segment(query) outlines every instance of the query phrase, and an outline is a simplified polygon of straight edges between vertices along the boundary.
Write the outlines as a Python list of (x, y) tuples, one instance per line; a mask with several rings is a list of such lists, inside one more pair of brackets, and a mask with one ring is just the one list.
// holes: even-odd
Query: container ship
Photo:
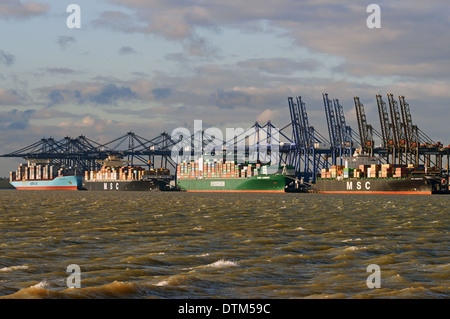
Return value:
[(110, 156), (106, 160), (101, 162), (102, 168), (98, 171), (85, 171), (83, 186), (86, 190), (105, 191), (156, 191), (169, 189), (171, 181), (173, 177), (168, 169), (162, 169), (164, 168), (146, 170), (139, 166), (133, 166), (127, 165), (127, 162), (118, 157)]
[[(449, 194), (449, 187), (448, 178), (444, 177), (441, 172), (424, 166), (384, 164), (367, 164), (368, 160), (376, 161), (376, 159), (365, 156), (359, 156), (359, 158), (352, 158), (349, 165), (347, 161), (345, 166), (334, 165), (329, 169), (322, 169), (320, 176), (311, 187), (312, 192), (321, 193), (350, 194), (399, 194), (414, 195)], [(356, 167), (350, 167), (356, 163), (361, 162), (361, 157), (366, 164), (360, 164)]]
[(176, 185), (182, 190), (190, 192), (248, 192), (271, 193), (280, 193), (285, 192), (285, 188), (289, 180), (288, 177), (291, 167), (281, 167), (278, 165), (263, 165), (255, 163), (239, 164), (233, 161), (216, 160), (205, 160), (201, 159), (191, 162), (186, 162), (180, 163), (177, 167), (177, 180)]
[(82, 175), (78, 175), (71, 169), (58, 167), (53, 165), (33, 163), (29, 161), (25, 164), (20, 164), (17, 170), (10, 172), (10, 184), (18, 190), (82, 190)]

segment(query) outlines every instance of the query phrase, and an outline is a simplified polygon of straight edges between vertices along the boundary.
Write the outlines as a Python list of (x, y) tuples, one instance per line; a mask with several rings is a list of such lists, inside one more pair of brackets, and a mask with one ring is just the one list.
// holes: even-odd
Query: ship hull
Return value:
[(12, 181), (9, 183), (18, 190), (72, 190), (74, 191), (82, 189), (82, 176), (60, 176), (50, 180), (34, 180), (16, 181)]
[(182, 179), (177, 181), (177, 186), (183, 190), (190, 192), (244, 192), (267, 193), (282, 193), (285, 191), (286, 181), (286, 177), (282, 175), (260, 175), (247, 178), (216, 178)]
[(150, 180), (145, 181), (141, 180), (137, 181), (126, 181), (120, 180), (122, 181), (86, 181), (82, 184), (86, 190), (93, 191), (157, 191), (161, 189), (166, 183)]
[(320, 193), (349, 194), (393, 194), (416, 195), (428, 195), (448, 192), (448, 190), (442, 190), (437, 188), (437, 184), (425, 177), (417, 177), (413, 178), (389, 179), (344, 179), (340, 180), (330, 179), (319, 179), (313, 184), (311, 188), (313, 192)]

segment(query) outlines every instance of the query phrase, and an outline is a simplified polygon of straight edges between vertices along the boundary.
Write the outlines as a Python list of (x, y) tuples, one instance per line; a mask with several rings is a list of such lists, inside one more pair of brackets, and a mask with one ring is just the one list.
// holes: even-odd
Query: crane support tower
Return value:
[(374, 141), (373, 138), (373, 130), (372, 126), (367, 123), (367, 121), (364, 109), (364, 105), (360, 101), (359, 97), (354, 97), (354, 100), (356, 112), (359, 131), (360, 141), (361, 148), (363, 152), (372, 156), (373, 156)]

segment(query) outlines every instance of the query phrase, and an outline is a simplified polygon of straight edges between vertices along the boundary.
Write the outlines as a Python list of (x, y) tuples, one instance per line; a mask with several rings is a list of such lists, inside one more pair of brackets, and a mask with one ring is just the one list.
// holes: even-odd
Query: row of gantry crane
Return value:
[[(262, 126), (257, 123), (242, 133), (243, 139), (248, 138), (248, 131), (258, 137), (253, 139), (257, 145), (273, 143), (278, 137), (280, 145), (280, 163), (294, 166), (298, 176), (307, 180), (323, 168), (327, 168), (331, 165), (342, 165), (343, 158), (352, 156), (357, 148), (363, 153), (379, 157), (383, 164), (423, 165), (441, 170), (449, 168), (449, 147), (445, 147), (439, 142), (434, 142), (413, 123), (409, 105), (403, 96), (399, 96), (397, 101), (391, 93), (387, 95), (387, 104), (380, 95), (376, 95), (381, 129), (381, 133), (377, 132), (367, 121), (363, 105), (358, 97), (354, 97), (354, 101), (358, 126), (358, 133), (346, 124), (343, 107), (338, 99), (329, 99), (327, 92), (322, 95), (325, 109), (329, 138), (325, 138), (309, 124), (305, 104), (300, 96), (288, 98), (291, 123), (277, 130), (277, 137), (270, 132), (276, 128), (269, 122)], [(98, 143), (82, 135), (77, 138), (66, 137), (60, 140), (52, 138), (43, 138), (39, 141), (21, 149), (0, 157), (20, 157), (30, 160), (41, 161), (45, 159), (46, 163), (85, 170), (97, 170), (100, 162), (110, 156), (118, 156), (127, 160), (133, 165), (148, 166), (148, 168), (161, 167), (166, 168), (177, 167), (172, 157), (172, 150), (180, 141), (169, 134), (165, 132), (151, 139), (147, 139), (132, 132), (128, 133), (107, 143)], [(214, 137), (208, 137), (205, 131), (201, 131), (203, 146), (210, 145)], [(224, 141), (222, 146), (219, 140), (218, 149), (226, 145), (233, 145), (233, 141)], [(381, 145), (375, 146), (374, 135), (381, 139)], [(446, 155), (448, 164), (443, 166), (443, 159)], [(288, 143), (280, 143), (283, 136)], [(239, 136), (234, 139), (235, 144), (239, 141)], [(260, 135), (265, 135), (265, 139), (260, 139)], [(194, 132), (192, 139), (198, 133)]]
[[(400, 95), (397, 101), (392, 93), (387, 94), (387, 104), (381, 95), (377, 93), (376, 98), (381, 129), (381, 133), (374, 129), (372, 125), (368, 123), (363, 105), (358, 97), (354, 97), (354, 102), (358, 127), (358, 133), (346, 124), (343, 107), (338, 99), (330, 99), (327, 93), (322, 94), (324, 104), (329, 138), (325, 138), (309, 124), (306, 108), (301, 96), (297, 96), (296, 100), (292, 97), (288, 97), (288, 103), (290, 111), (293, 141), (295, 146), (294, 154), (291, 164), (295, 166), (298, 176), (306, 180), (313, 178), (318, 171), (331, 165), (342, 165), (345, 158), (353, 155), (357, 147), (361, 153), (379, 157), (381, 163), (400, 165), (412, 165), (416, 167), (422, 165), (440, 171), (449, 169), (449, 157), (450, 146), (445, 147), (439, 142), (435, 142), (413, 123), (409, 105), (406, 101), (404, 96)], [(381, 145), (375, 145), (374, 136), (377, 136), (381, 141)], [(447, 165), (443, 165), (443, 158), (447, 156)]]

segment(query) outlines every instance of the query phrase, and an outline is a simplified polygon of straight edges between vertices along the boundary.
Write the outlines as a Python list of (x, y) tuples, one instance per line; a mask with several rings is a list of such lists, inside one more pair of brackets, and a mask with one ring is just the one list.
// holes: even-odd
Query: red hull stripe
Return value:
[(17, 190), (77, 190), (77, 186), (44, 186), (42, 187), (16, 187)]
[(432, 195), (432, 191), (316, 191), (317, 193), (330, 194), (384, 194), (391, 195), (389, 194), (396, 195)]

